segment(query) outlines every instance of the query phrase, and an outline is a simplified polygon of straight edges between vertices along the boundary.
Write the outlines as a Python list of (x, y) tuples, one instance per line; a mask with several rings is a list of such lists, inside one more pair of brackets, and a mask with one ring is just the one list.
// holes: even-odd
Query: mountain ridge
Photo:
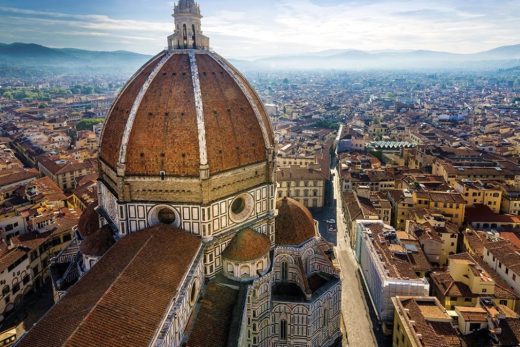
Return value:
[[(475, 53), (465, 54), (426, 50), (391, 50), (367, 51), (352, 49), (334, 49), (315, 52), (297, 54), (279, 55), (251, 60), (230, 59), (238, 68), (246, 70), (263, 70), (328, 69), (351, 70), (377, 69), (506, 69), (520, 65), (520, 44), (497, 47), (493, 49)], [(94, 73), (131, 74), (153, 56), (123, 50), (113, 51), (96, 51), (73, 48), (52, 48), (34, 43), (26, 43), (16, 42), (10, 44), (0, 43), (0, 65), (10, 65), (18, 68), (63, 69), (64, 72), (78, 72)]]

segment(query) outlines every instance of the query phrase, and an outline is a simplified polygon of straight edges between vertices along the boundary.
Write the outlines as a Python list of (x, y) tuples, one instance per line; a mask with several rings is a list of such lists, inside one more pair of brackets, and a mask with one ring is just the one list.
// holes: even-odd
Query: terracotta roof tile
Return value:
[(275, 224), (276, 231), (275, 236), (275, 243), (278, 245), (299, 245), (316, 236), (316, 232), (314, 220), (309, 210), (300, 203), (293, 199), (286, 197), (277, 201), (278, 216), (276, 217)]
[[(181, 52), (171, 55), (160, 69), (148, 87), (138, 108), (128, 142), (126, 156), (126, 175), (158, 176), (162, 170), (167, 176), (200, 177), (200, 163), (199, 130), (197, 124), (196, 98), (193, 82), (189, 54)], [(231, 75), (223, 69), (211, 54), (199, 52), (195, 54), (199, 77), (204, 118), (207, 157), (211, 175), (240, 167), (266, 161), (266, 145), (273, 146), (274, 141), (269, 121), (261, 102), (252, 88), (246, 83), (242, 83), (260, 114), (258, 120), (253, 107), (239, 85)], [(115, 103), (107, 120), (101, 145), (100, 158), (115, 170), (117, 164), (123, 135), (130, 111), (142, 87), (146, 82), (153, 69), (164, 55), (164, 52), (142, 69), (124, 90)], [(260, 123), (267, 129), (269, 144), (265, 143)], [(239, 81), (244, 82), (241, 76), (234, 75)], [(231, 68), (232, 73), (236, 74), (235, 70)]]
[(99, 216), (95, 209), (97, 206), (97, 202), (94, 202), (87, 206), (87, 207), (79, 219), (78, 225), (78, 229), (82, 237), (86, 237), (91, 234), (97, 231), (100, 227), (99, 222)]
[(18, 347), (47, 347), (52, 346), (97, 347), (101, 345), (115, 347), (142, 347), (150, 344), (186, 272), (189, 268), (201, 245), (199, 238), (184, 231), (162, 224), (148, 229), (128, 235), (117, 242), (105, 255), (20, 341)]
[(85, 239), (80, 245), (80, 249), (81, 253), (90, 256), (94, 256), (99, 257), (105, 254), (106, 252), (115, 242), (111, 228), (107, 224), (93, 233), (88, 235)]
[(271, 246), (269, 237), (264, 234), (255, 231), (249, 228), (247, 228), (237, 233), (223, 252), (222, 256), (228, 259), (238, 261), (247, 261), (259, 259), (269, 253)]

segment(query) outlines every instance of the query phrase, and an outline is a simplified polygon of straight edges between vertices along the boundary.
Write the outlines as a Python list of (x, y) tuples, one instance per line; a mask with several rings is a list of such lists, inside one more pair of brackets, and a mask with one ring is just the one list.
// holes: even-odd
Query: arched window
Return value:
[(186, 24), (183, 24), (183, 40), (184, 48), (187, 49), (188, 47), (188, 41), (187, 32), (187, 28)]
[(283, 261), (281, 265), (281, 280), (283, 281), (287, 281), (288, 279), (288, 269), (287, 262)]
[(327, 326), (328, 318), (328, 311), (326, 307), (323, 310), (323, 325), (324, 327)]
[(191, 289), (190, 298), (190, 305), (194, 305), (193, 304), (195, 301), (197, 294), (197, 284), (195, 281), (192, 285)]
[(196, 33), (195, 26), (193, 23), (192, 28), (192, 33), (193, 37), (192, 35), (193, 43), (193, 48), (197, 48), (196, 41)]
[(280, 339), (282, 340), (286, 340), (287, 338), (287, 321), (285, 320), (281, 320), (280, 323)]

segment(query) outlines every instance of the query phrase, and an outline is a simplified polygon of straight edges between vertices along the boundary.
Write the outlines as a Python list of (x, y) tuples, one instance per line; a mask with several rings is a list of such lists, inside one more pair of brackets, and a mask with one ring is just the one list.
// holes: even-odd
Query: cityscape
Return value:
[[(303, 53), (296, 41), (288, 53), (258, 54), (258, 43), (244, 44), (244, 52), (238, 54), (217, 29), (241, 16), (217, 11), (208, 3), (211, 15), (205, 18), (206, 1), (181, 0), (165, 2), (162, 22), (171, 21), (157, 51), (94, 50), (87, 46), (48, 45), (46, 33), (32, 33), (33, 42), (16, 42), (8, 39), (24, 32), (17, 28), (0, 39), (0, 70), (0, 346), (35, 347), (143, 347), (319, 347), (324, 346), (465, 347), (520, 346), (520, 35), (506, 34), (508, 21), (518, 21), (518, 13), (504, 17), (499, 33), (514, 40), (454, 53), (441, 52), (431, 45), (422, 50), (393, 50), (336, 46)], [(23, 22), (37, 15), (61, 21), (69, 15), (37, 9), (15, 8), (12, 1), (0, 2), (0, 18)], [(80, 21), (102, 18), (71, 13), (70, 18)], [(287, 31), (280, 31), (281, 46), (286, 39)], [(462, 8), (460, 16), (472, 20)]]

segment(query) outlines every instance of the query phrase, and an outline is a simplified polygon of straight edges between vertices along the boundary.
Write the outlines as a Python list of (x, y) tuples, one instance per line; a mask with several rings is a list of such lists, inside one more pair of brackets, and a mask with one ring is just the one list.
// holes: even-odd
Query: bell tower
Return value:
[(203, 35), (201, 27), (201, 18), (202, 18), (199, 5), (193, 0), (180, 0), (174, 8), (173, 16), (175, 20), (175, 29), (174, 34), (168, 37), (168, 44), (169, 50), (180, 49), (192, 49), (209, 50), (209, 38)]

